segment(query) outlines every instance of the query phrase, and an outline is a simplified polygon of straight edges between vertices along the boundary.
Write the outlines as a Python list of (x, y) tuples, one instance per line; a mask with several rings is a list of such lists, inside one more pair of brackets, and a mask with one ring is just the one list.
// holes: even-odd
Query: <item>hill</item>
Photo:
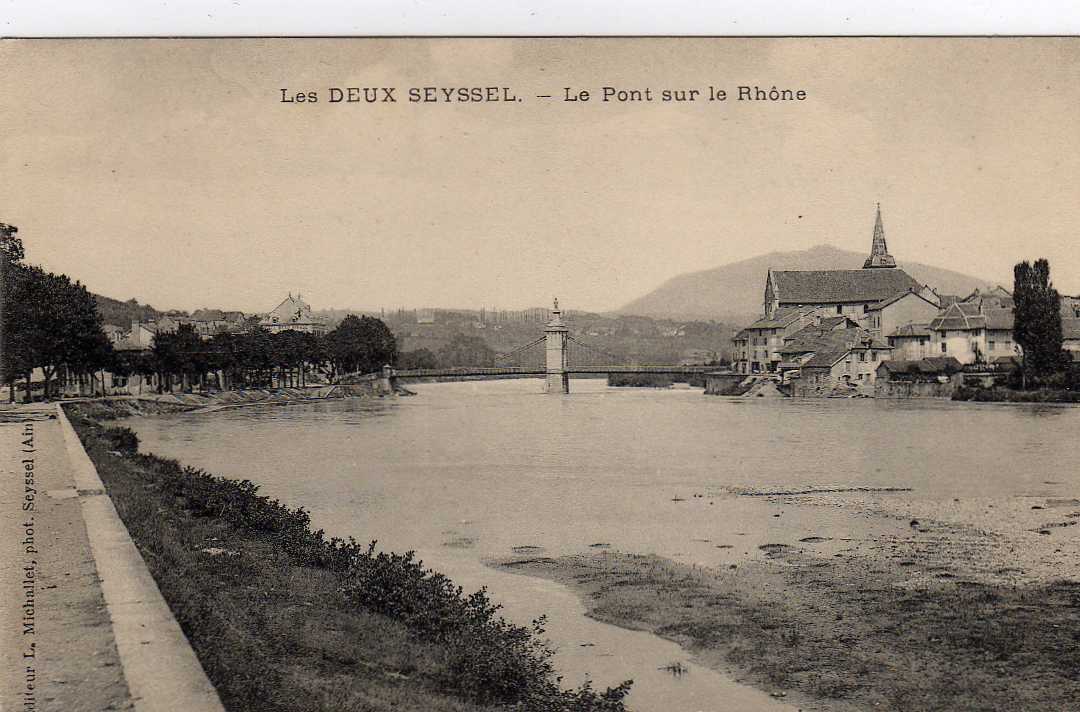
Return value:
[[(797, 269), (812, 270), (861, 268), (866, 254), (821, 245), (803, 251), (775, 252), (707, 270), (680, 275), (669, 280), (657, 289), (617, 310), (621, 314), (630, 314), (672, 319), (713, 319), (743, 325), (761, 313), (767, 269)], [(916, 279), (944, 294), (966, 294), (978, 287), (993, 284), (984, 279), (924, 264), (909, 262), (898, 265)]]
[(140, 304), (137, 300), (133, 299), (122, 301), (103, 296), (98, 294), (94, 294), (97, 304), (98, 311), (101, 315), (103, 323), (119, 326), (129, 327), (133, 321), (147, 321), (160, 319), (164, 314), (147, 304)]

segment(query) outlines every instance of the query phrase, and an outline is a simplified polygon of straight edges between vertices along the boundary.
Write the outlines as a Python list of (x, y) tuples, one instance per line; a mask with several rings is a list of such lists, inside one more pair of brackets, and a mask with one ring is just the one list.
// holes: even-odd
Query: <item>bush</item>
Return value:
[[(521, 710), (550, 710), (554, 712), (622, 712), (631, 681), (598, 693), (587, 684), (575, 690), (562, 690), (551, 661), (553, 653), (543, 638), (543, 619), (535, 620), (531, 627), (518, 626), (497, 615), (499, 609), (483, 589), (469, 595), (442, 574), (424, 568), (411, 551), (405, 554), (375, 552), (375, 541), (365, 548), (352, 539), (326, 538), (322, 530), (311, 531), (309, 513), (302, 508), (291, 509), (277, 501), (258, 494), (258, 486), (249, 481), (235, 481), (150, 456), (142, 458), (159, 476), (163, 493), (178, 499), (193, 517), (220, 518), (254, 536), (272, 543), (299, 565), (333, 571), (342, 578), (341, 592), (357, 607), (403, 622), (414, 635), (441, 646), (449, 675), (441, 685), (481, 704), (501, 705)], [(111, 428), (103, 433), (110, 444), (122, 440), (137, 447), (137, 438), (128, 428)]]
[(135, 454), (138, 450), (139, 444), (139, 440), (137, 434), (129, 428), (125, 427), (110, 427), (103, 432), (103, 436), (112, 449), (127, 455)]
[(451, 679), (445, 681), (481, 704), (523, 705), (525, 709), (572, 710), (622, 710), (622, 699), (629, 693), (630, 681), (598, 695), (587, 685), (575, 691), (564, 691), (559, 688), (551, 660), (553, 652), (543, 639), (543, 618), (533, 621), (531, 628), (515, 625), (496, 615), (501, 606), (491, 603), (484, 588), (467, 596), (442, 574), (424, 568), (411, 551), (403, 555), (375, 551), (374, 541), (367, 551), (356, 559), (344, 592), (355, 602), (366, 609), (403, 621), (421, 636), (446, 646)]

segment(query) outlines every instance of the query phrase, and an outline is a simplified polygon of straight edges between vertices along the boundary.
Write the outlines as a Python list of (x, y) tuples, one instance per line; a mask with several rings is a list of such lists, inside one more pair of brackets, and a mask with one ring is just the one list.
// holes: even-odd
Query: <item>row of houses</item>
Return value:
[(175, 333), (181, 325), (190, 325), (201, 338), (208, 340), (218, 333), (239, 333), (256, 324), (272, 333), (289, 330), (320, 335), (326, 332), (326, 323), (313, 315), (312, 307), (304, 301), (299, 293), (295, 297), (290, 292), (284, 301), (266, 314), (247, 316), (242, 312), (213, 309), (198, 309), (189, 316), (168, 313), (160, 319), (144, 321), (133, 320), (128, 328), (117, 325), (105, 325), (104, 329), (114, 348), (120, 351), (145, 351), (152, 348), (156, 335), (163, 333)]
[[(898, 268), (888, 252), (879, 205), (875, 221), (871, 251), (861, 270), (769, 270), (766, 278), (763, 316), (734, 336), (733, 368), (741, 374), (772, 374), (783, 383), (790, 383), (792, 396), (830, 395), (839, 392), (871, 393), (878, 375), (892, 373), (877, 367), (888, 361), (904, 362), (906, 369), (944, 368), (952, 364), (1006, 364), (1018, 357), (1018, 348), (1013, 339), (1013, 297), (1005, 288), (977, 289), (965, 297), (942, 295)], [(1062, 321), (1066, 349), (1080, 356), (1080, 298), (1063, 298)]]

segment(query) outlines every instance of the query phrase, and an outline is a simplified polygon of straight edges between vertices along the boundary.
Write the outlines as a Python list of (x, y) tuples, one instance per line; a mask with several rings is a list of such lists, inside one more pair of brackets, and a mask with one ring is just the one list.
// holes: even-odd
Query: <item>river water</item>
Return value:
[[(487, 586), (508, 617), (523, 624), (544, 613), (566, 685), (590, 679), (600, 688), (633, 677), (632, 708), (644, 711), (783, 709), (783, 702), (695, 664), (680, 647), (647, 633), (623, 630), (588, 619), (577, 596), (562, 585), (493, 569), (483, 562), (522, 553), (552, 555), (610, 549), (663, 555), (684, 562), (716, 567), (761, 554), (756, 547), (814, 536), (837, 539), (903, 532), (907, 523), (834, 508), (789, 508), (754, 494), (800, 490), (860, 488), (908, 488), (895, 497), (936, 500), (973, 496), (1049, 496), (1062, 484), (1080, 489), (1080, 470), (1060, 466), (1080, 458), (1080, 409), (1054, 406), (1012, 406), (925, 401), (742, 399), (704, 396), (700, 390), (613, 389), (600, 380), (572, 380), (570, 396), (544, 396), (536, 379), (415, 385), (416, 396), (381, 400), (350, 400), (132, 419), (144, 449), (216, 473), (260, 483), (263, 493), (311, 511), (314, 525), (333, 535), (378, 540), (381, 549), (414, 550), (423, 561), (469, 590)], [(662, 668), (678, 661), (691, 672), (676, 677)]]

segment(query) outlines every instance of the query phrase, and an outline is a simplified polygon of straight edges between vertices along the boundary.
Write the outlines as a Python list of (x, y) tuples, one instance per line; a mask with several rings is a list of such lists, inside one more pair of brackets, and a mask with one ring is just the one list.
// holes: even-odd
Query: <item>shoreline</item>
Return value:
[(97, 402), (68, 404), (69, 419), (149, 571), (223, 703), (229, 712), (317, 712), (324, 709), (411, 710), (418, 712), (477, 712), (507, 708), (559, 712), (621, 712), (630, 682), (601, 691), (587, 685), (563, 690), (550, 660), (553, 654), (538, 623), (526, 628), (505, 621), (483, 590), (467, 596), (445, 577), (414, 560), (412, 553), (394, 554), (312, 530), (306, 509), (291, 509), (258, 493), (255, 485), (184, 467), (176, 461), (138, 452), (138, 438), (129, 428), (104, 426), (87, 414)]
[[(225, 401), (218, 397), (223, 394), (235, 394), (250, 393), (243, 391), (226, 391), (209, 396), (194, 394), (204, 402), (183, 401), (180, 396), (185, 395), (190, 398), (193, 394), (166, 394), (164, 398), (140, 396), (114, 396), (56, 401), (60, 406), (77, 405), (88, 408), (84, 415), (101, 420), (111, 420), (134, 416), (169, 415), (187, 413), (208, 413), (255, 406), (284, 406), (351, 399), (369, 400), (379, 398), (413, 395), (408, 389), (397, 388), (392, 395), (368, 393), (347, 393), (320, 395), (277, 394), (268, 389), (255, 389), (249, 392), (267, 393), (267, 397), (238, 401)], [(332, 392), (333, 387), (323, 387)]]
[[(498, 569), (559, 582), (579, 594), (591, 618), (630, 629), (647, 631), (681, 644), (699, 663), (773, 695), (784, 695), (806, 709), (972, 709), (1008, 712), (1018, 709), (1064, 709), (1080, 695), (1080, 644), (1074, 632), (1080, 627), (1080, 582), (1063, 578), (1060, 571), (1077, 571), (1075, 540), (1049, 542), (1051, 531), (1024, 521), (1012, 531), (982, 530), (976, 520), (922, 519), (909, 537), (880, 535), (836, 549), (813, 536), (790, 543), (763, 544), (753, 556), (722, 567), (704, 567), (652, 555), (609, 550), (552, 557), (511, 557), (488, 563)], [(1080, 499), (1050, 500), (1044, 506), (1065, 509), (1055, 517), (1026, 501), (1004, 515), (1010, 519), (1065, 519), (1062, 523), (1043, 526), (1066, 527), (1080, 516)], [(859, 504), (869, 516), (897, 518), (908, 514), (871, 495)], [(775, 498), (788, 506), (836, 506), (831, 496)], [(1071, 556), (1072, 566), (1061, 566)]]

